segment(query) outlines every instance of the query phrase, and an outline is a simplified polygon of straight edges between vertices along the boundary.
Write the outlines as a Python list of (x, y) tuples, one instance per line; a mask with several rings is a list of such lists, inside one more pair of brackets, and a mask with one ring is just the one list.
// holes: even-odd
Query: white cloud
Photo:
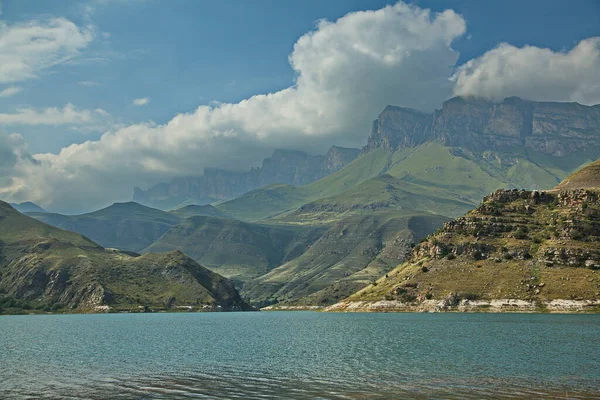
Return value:
[(90, 123), (96, 121), (100, 118), (104, 118), (109, 115), (104, 109), (86, 110), (78, 110), (71, 104), (67, 104), (62, 109), (54, 107), (46, 108), (42, 110), (38, 110), (31, 108), (20, 108), (14, 113), (0, 113), (0, 125), (12, 126), (19, 125), (48, 125), (52, 126), (67, 125), (81, 125)]
[(19, 181), (21, 173), (25, 171), (24, 167), (37, 165), (37, 161), (33, 159), (27, 150), (25, 142), (22, 136), (18, 134), (8, 134), (0, 130), (0, 196), (12, 192), (17, 189), (16, 182)]
[(44, 22), (34, 21), (10, 25), (0, 20), (0, 83), (16, 82), (37, 77), (39, 73), (58, 64), (71, 60), (78, 55), (79, 51), (87, 46), (94, 38), (93, 28), (80, 28), (70, 21), (63, 18), (56, 18)]
[(0, 91), (0, 97), (9, 97), (14, 95), (22, 91), (22, 88), (20, 87), (9, 87)]
[(278, 92), (254, 96), (235, 104), (217, 103), (197, 108), (194, 112), (177, 115), (165, 125), (137, 124), (104, 134), (99, 140), (69, 146), (57, 154), (39, 154), (34, 156), (42, 165), (26, 165), (23, 184), (10, 192), (17, 199), (28, 199), (54, 209), (72, 209), (83, 204), (86, 209), (95, 208), (117, 200), (130, 200), (133, 185), (150, 184), (177, 176), (200, 174), (204, 167), (219, 167), (229, 169), (245, 169), (276, 148), (294, 148), (323, 153), (332, 144), (360, 146), (366, 138), (373, 119), (387, 104), (404, 105), (429, 110), (439, 106), (452, 92), (452, 84), (448, 78), (459, 54), (451, 48), (452, 41), (465, 33), (465, 20), (451, 10), (438, 14), (401, 3), (378, 10), (351, 13), (334, 22), (320, 20), (315, 29), (298, 39), (288, 59), (297, 76), (294, 85)]
[(150, 100), (150, 99), (146, 97), (144, 98), (138, 98), (133, 101), (132, 104), (136, 106), (144, 106), (148, 104)]
[(555, 52), (549, 49), (527, 46), (520, 48), (504, 43), (461, 66), (453, 77), (456, 84), (454, 91), (455, 95), (465, 95), (478, 96), (497, 100), (514, 95), (531, 100), (550, 101), (573, 101), (589, 105), (600, 103), (600, 36), (581, 40), (571, 51)]

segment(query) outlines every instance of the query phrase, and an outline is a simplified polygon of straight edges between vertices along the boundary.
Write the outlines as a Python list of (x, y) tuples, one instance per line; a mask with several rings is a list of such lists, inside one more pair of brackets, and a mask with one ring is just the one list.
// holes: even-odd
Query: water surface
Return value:
[(224, 399), (285, 399), (496, 398), (540, 398), (585, 399), (600, 398), (600, 315), (462, 314), (352, 314), (304, 312), (263, 312), (259, 313), (208, 313), (6, 316), (0, 317), (0, 398), (140, 399), (189, 398)]

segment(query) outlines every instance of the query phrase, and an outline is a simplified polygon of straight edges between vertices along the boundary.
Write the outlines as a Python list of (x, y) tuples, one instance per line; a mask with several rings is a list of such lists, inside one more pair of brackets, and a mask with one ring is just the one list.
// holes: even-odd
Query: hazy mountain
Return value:
[(10, 205), (18, 211), (22, 213), (33, 212), (47, 212), (43, 208), (34, 203), (30, 202), (25, 202), (21, 203), (9, 203)]
[(188, 204), (206, 204), (221, 200), (234, 198), (245, 193), (263, 186), (277, 183), (282, 184), (301, 185), (315, 181), (340, 169), (358, 156), (360, 150), (333, 146), (325, 156), (309, 156), (303, 152), (291, 150), (276, 150), (272, 156), (263, 160), (261, 167), (252, 169), (247, 172), (234, 172), (217, 169), (205, 168), (203, 176), (196, 177), (178, 178), (168, 183), (161, 183), (145, 191), (138, 188), (134, 189), (133, 201), (163, 209), (169, 209)]
[(177, 215), (144, 206), (133, 202), (127, 203), (116, 203), (106, 208), (86, 214), (69, 216), (47, 213), (29, 213), (28, 215), (56, 227), (80, 233), (86, 236), (105, 247), (138, 252), (145, 248), (155, 241), (174, 225), (178, 224), (182, 220)]
[(19, 213), (6, 203), (0, 201), (0, 311), (9, 312), (28, 310), (101, 311), (111, 309), (141, 310), (145, 307), (165, 309), (181, 306), (197, 309), (222, 310), (250, 310), (249, 306), (241, 300), (232, 282), (206, 269), (179, 252), (139, 255), (105, 249), (80, 234), (56, 228)]
[(487, 196), (479, 206), (465, 216), (448, 223), (439, 231), (414, 248), (408, 261), (370, 286), (331, 308), (335, 310), (433, 310), (455, 309), (476, 310), (506, 310), (510, 309), (564, 311), (600, 309), (600, 279), (597, 273), (600, 268), (600, 182), (598, 171), (599, 161), (574, 174), (551, 191), (499, 190)]

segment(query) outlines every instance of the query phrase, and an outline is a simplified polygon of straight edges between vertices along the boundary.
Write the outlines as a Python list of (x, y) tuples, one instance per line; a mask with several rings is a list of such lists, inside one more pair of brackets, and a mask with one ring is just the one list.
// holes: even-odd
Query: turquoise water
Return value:
[(302, 312), (263, 312), (259, 313), (209, 313), (7, 316), (0, 317), (0, 398), (172, 399), (281, 399), (526, 398), (600, 398), (600, 315), (458, 314), (350, 314)]

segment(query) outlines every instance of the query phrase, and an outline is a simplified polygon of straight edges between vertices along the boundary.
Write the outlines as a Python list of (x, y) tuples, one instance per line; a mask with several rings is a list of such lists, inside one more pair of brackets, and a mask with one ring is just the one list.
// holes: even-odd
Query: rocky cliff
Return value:
[(221, 200), (233, 198), (263, 186), (274, 184), (304, 185), (318, 180), (342, 168), (357, 157), (360, 151), (356, 149), (345, 148), (333, 146), (325, 156), (310, 156), (303, 152), (291, 150), (276, 150), (271, 157), (264, 159), (261, 166), (257, 168), (253, 168), (247, 172), (235, 172), (219, 169), (205, 168), (203, 176), (193, 177), (176, 178), (169, 183), (160, 183), (145, 191), (138, 188), (134, 189), (133, 201), (158, 208), (167, 209), (191, 203), (198, 204), (206, 204)]
[(596, 158), (600, 155), (600, 105), (586, 106), (575, 103), (559, 103), (527, 101), (516, 97), (510, 97), (498, 103), (481, 99), (457, 97), (444, 102), (442, 109), (429, 114), (406, 108), (388, 106), (374, 123), (372, 133), (363, 152), (378, 148), (393, 150), (409, 147), (414, 147), (429, 141), (438, 141), (445, 145), (480, 152), (488, 150), (497, 151), (512, 151), (516, 149), (529, 149), (542, 154), (563, 157), (576, 152), (581, 152), (589, 154)]
[(569, 190), (561, 190), (564, 184), (551, 191), (499, 190), (486, 197), (480, 206), (462, 217), (448, 223), (413, 249), (408, 261), (367, 288), (330, 309), (339, 310), (442, 311), (446, 310), (543, 311), (600, 311), (600, 185), (591, 186), (588, 180), (578, 179), (597, 172), (597, 162), (569, 178), (570, 182), (585, 181), (582, 186), (572, 185)]

